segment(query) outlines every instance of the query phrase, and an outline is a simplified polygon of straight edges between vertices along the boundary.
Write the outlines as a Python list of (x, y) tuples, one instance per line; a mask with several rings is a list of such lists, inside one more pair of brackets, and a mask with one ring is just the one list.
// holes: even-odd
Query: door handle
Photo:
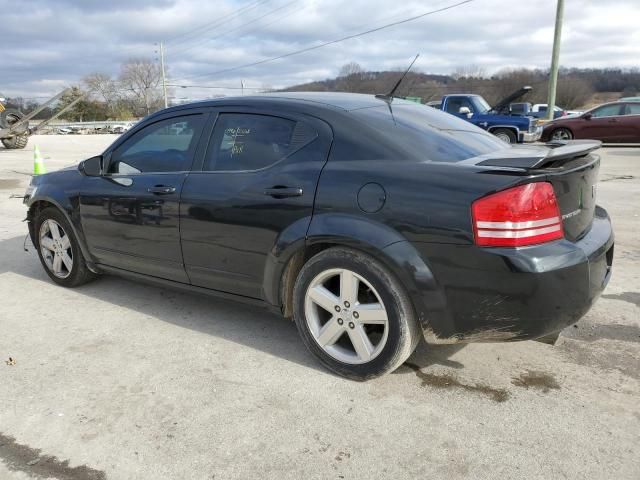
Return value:
[(292, 197), (303, 196), (303, 189), (299, 187), (273, 186), (275, 187), (268, 188), (264, 190), (264, 195), (271, 196), (278, 199)]
[(160, 185), (156, 185), (156, 186), (148, 188), (147, 192), (159, 195), (165, 195), (175, 193), (176, 189), (175, 187), (169, 186)]

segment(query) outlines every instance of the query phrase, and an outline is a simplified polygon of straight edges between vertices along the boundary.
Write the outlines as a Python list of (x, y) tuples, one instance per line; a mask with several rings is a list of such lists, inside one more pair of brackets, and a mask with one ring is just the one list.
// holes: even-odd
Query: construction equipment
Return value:
[(29, 121), (42, 111), (60, 99), (69, 89), (65, 89), (41, 105), (36, 109), (27, 115), (16, 109), (6, 109), (0, 100), (0, 140), (6, 149), (21, 149), (27, 146), (29, 136), (34, 134), (41, 130), (52, 121), (71, 109), (84, 98), (86, 94), (77, 98), (51, 117), (30, 128)]

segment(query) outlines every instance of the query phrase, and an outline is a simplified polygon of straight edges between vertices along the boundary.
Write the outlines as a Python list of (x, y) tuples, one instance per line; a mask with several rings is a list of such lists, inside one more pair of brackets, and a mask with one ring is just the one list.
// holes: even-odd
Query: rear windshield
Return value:
[(456, 162), (511, 147), (496, 137), (455, 116), (424, 105), (405, 102), (396, 104), (395, 101), (391, 106), (391, 112), (386, 105), (350, 111), (353, 115), (374, 131), (376, 142), (368, 142), (376, 152), (371, 152), (375, 158), (382, 158), (442, 162)]

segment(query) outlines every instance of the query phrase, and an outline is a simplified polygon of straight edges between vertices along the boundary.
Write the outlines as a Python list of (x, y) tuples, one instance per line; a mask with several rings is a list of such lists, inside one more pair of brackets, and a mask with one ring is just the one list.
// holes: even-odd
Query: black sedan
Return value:
[(613, 254), (613, 234), (607, 212), (595, 204), (599, 160), (596, 142), (570, 142), (544, 146), (510, 146), (467, 122), (437, 110), (402, 100), (364, 95), (283, 93), (203, 102), (166, 109), (143, 120), (102, 153), (72, 168), (34, 177), (25, 197), (30, 234), (46, 272), (56, 284), (76, 287), (101, 274), (114, 274), (263, 305), (294, 319), (306, 347), (334, 372), (355, 379), (366, 379), (394, 370), (408, 358), (422, 335), (431, 343), (525, 340), (558, 331), (583, 317), (609, 280)]

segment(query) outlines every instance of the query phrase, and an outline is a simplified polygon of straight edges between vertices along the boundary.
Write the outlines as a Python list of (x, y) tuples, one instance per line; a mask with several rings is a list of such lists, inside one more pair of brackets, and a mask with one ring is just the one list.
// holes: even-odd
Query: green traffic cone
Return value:
[(46, 173), (46, 168), (44, 162), (44, 158), (41, 156), (39, 148), (36, 144), (34, 147), (34, 175), (40, 175)]

